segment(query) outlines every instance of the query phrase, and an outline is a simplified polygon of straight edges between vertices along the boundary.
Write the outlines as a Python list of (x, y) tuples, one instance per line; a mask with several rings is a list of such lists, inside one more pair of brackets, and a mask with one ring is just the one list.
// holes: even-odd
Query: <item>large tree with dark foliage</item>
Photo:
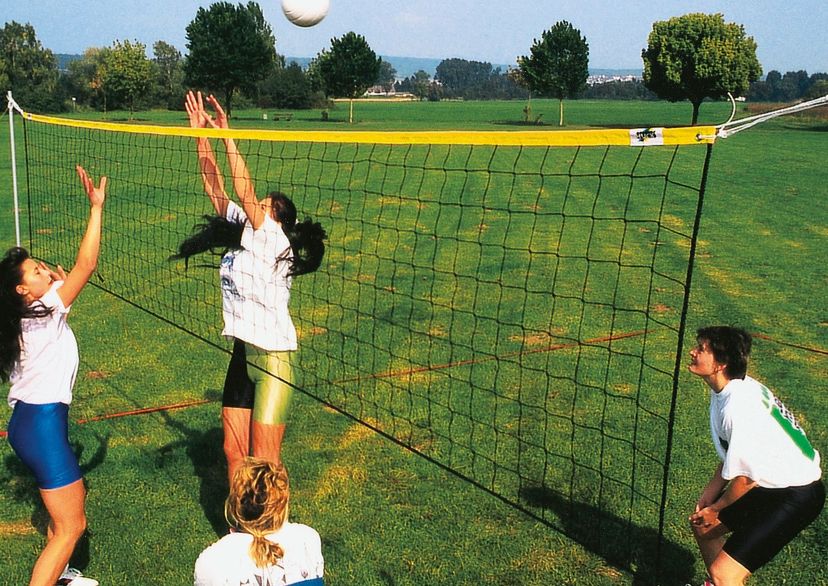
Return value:
[(240, 89), (253, 89), (256, 83), (266, 77), (273, 67), (276, 59), (275, 40), (271, 27), (265, 20), (260, 6), (251, 0), (247, 5), (218, 2), (207, 8), (199, 8), (195, 18), (186, 28), (187, 46), (189, 53), (185, 61), (184, 68), (187, 83), (193, 86), (222, 92), (225, 110), (230, 116), (234, 93)]
[(340, 38), (332, 38), (330, 50), (323, 50), (315, 59), (311, 67), (322, 81), (327, 96), (337, 98), (346, 98), (350, 99), (349, 122), (353, 123), (353, 100), (361, 95), (377, 81), (380, 72), (381, 60), (371, 48), (363, 36), (352, 32), (348, 32)]
[[(29, 111), (51, 111), (60, 109), (58, 90), (58, 78), (57, 61), (52, 51), (43, 48), (32, 25), (10, 21), (0, 31), (0, 81), (2, 90), (11, 89), (15, 100)], [(0, 101), (5, 105), (6, 99), (4, 91)]]
[(574, 97), (585, 89), (588, 76), (589, 48), (586, 39), (568, 21), (560, 21), (550, 29), (542, 33), (540, 40), (536, 40), (530, 50), (530, 55), (518, 58), (518, 64), (525, 84), (534, 95), (557, 98), (559, 102), (559, 125), (563, 126), (564, 116), (563, 99)]

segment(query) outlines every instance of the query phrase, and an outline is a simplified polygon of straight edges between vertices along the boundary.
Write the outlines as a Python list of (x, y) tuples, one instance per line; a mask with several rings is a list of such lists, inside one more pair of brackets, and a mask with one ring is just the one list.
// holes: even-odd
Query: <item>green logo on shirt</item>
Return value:
[(815, 451), (806, 436), (803, 429), (799, 426), (794, 415), (779, 399), (772, 395), (768, 389), (761, 384), (763, 399), (763, 403), (771, 415), (806, 457), (813, 461), (815, 457)]

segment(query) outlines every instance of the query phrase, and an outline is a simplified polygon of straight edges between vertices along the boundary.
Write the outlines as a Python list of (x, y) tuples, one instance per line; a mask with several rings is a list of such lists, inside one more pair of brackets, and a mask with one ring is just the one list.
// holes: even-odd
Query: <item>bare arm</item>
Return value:
[[(235, 192), (244, 211), (254, 229), (258, 229), (265, 220), (265, 212), (260, 205), (246, 164), (234, 140), (228, 138), (224, 140), (227, 158)], [(216, 122), (209, 121), (217, 128), (228, 128), (226, 115), (215, 97), (211, 95), (206, 98), (216, 111)]]
[(695, 510), (696, 512), (711, 505), (717, 499), (724, 489), (728, 482), (721, 476), (723, 466), (720, 462), (717, 468), (697, 502)]
[[(222, 217), (226, 216), (229, 199), (224, 188), (224, 179), (218, 166), (212, 146), (207, 138), (200, 137), (196, 139), (198, 159), (200, 169), (205, 191), (209, 198), (216, 213)], [(185, 106), (192, 128), (203, 128), (212, 125), (203, 105), (202, 95), (199, 91), (196, 95), (191, 91), (186, 95)]]
[[(100, 248), (103, 206), (105, 199), (106, 177), (101, 177), (99, 185), (96, 187), (84, 169), (78, 165), (76, 169), (90, 202), (90, 214), (86, 231), (79, 248), (75, 263), (64, 282), (57, 292), (63, 303), (67, 307), (73, 303), (97, 267)], [(62, 276), (63, 270), (58, 266), (58, 273)]]
[[(745, 476), (738, 476), (730, 481), (723, 493), (714, 501), (705, 504), (701, 507), (702, 501), (697, 505), (696, 510), (690, 517), (692, 525), (704, 528), (711, 528), (717, 526), (720, 522), (718, 518), (720, 511), (735, 502), (756, 486), (756, 482)], [(719, 466), (718, 472), (720, 479), (721, 466)], [(705, 495), (709, 492), (705, 489)]]

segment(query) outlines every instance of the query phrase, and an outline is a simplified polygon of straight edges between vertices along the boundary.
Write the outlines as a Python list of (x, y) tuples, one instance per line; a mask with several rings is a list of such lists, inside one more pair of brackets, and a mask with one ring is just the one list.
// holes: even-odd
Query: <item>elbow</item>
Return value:
[(94, 273), (98, 266), (98, 260), (97, 255), (93, 257), (82, 257), (77, 260), (75, 267), (75, 269), (80, 271), (88, 275)]

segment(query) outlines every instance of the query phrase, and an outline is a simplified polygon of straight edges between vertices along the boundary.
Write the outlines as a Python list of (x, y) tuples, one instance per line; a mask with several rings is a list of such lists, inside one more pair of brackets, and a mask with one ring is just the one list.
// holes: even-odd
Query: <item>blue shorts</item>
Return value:
[(68, 438), (68, 405), (63, 403), (29, 404), (17, 400), (8, 425), (8, 440), (17, 455), (34, 472), (39, 489), (54, 489), (69, 485), (83, 477), (76, 457), (70, 446)]

